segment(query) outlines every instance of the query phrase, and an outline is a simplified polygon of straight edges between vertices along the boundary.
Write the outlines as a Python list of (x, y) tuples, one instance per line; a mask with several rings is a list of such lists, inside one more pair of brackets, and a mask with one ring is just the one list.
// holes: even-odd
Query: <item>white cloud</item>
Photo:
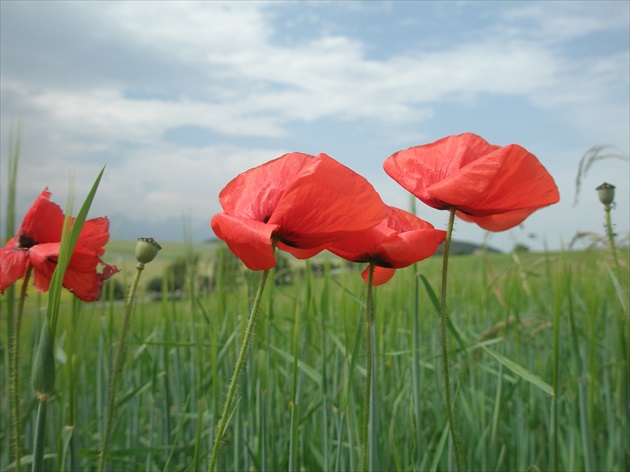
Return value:
[(502, 10), (501, 16), (504, 21), (499, 23), (497, 30), (504, 34), (510, 32), (515, 35), (522, 36), (528, 36), (556, 43), (586, 36), (593, 33), (618, 29), (628, 29), (628, 5), (615, 1), (581, 2), (573, 2), (521, 2), (515, 3), (513, 8)]
[[(87, 133), (98, 132), (109, 139), (112, 135), (144, 139), (148, 135), (155, 136), (168, 127), (192, 124), (212, 129), (220, 133), (279, 136), (284, 125), (293, 120), (310, 121), (323, 118), (354, 119), (368, 118), (386, 121), (412, 121), (431, 115), (426, 108), (444, 100), (473, 100), (480, 94), (523, 96), (540, 106), (550, 107), (597, 102), (606, 98), (606, 91), (591, 85), (603, 82), (607, 85), (627, 86), (627, 74), (617, 61), (628, 62), (627, 53), (584, 64), (572, 64), (541, 42), (527, 38), (526, 31), (519, 38), (505, 39), (496, 35), (448, 49), (423, 52), (413, 55), (393, 54), (387, 61), (366, 60), (362, 43), (340, 35), (316, 37), (294, 46), (278, 46), (272, 40), (273, 26), (265, 4), (200, 2), (180, 3), (122, 3), (98, 4), (99, 19), (95, 18), (96, 9), (92, 6), (81, 6), (88, 24), (94, 22), (125, 33), (126, 41), (170, 58), (175, 68), (186, 64), (198, 72), (197, 87), (190, 95), (203, 95), (203, 99), (190, 98), (186, 89), (177, 90), (180, 95), (167, 100), (126, 98), (120, 87), (107, 88), (97, 87), (84, 91), (24, 90), (25, 102), (53, 111), (54, 118), (75, 128), (73, 121), (79, 118)], [(544, 30), (556, 28), (535, 4), (506, 14), (507, 18), (524, 18), (547, 22)], [(602, 21), (568, 17), (573, 37), (580, 30), (591, 32)]]
[[(480, 29), (466, 42), (444, 44), (417, 51), (396, 47), (379, 59), (367, 58), (371, 38), (343, 34), (343, 25), (324, 27), (295, 41), (280, 41), (282, 29), (274, 20), (278, 8), (300, 8), (297, 4), (246, 2), (115, 2), (107, 3), (65, 3), (45, 8), (72, 23), (67, 36), (51, 34), (51, 45), (36, 35), (21, 34), (19, 25), (3, 29), (2, 105), (3, 141), (13, 117), (23, 117), (26, 158), (21, 171), (29, 203), (43, 185), (66, 189), (68, 167), (75, 169), (76, 180), (89, 187), (104, 158), (110, 160), (95, 208), (156, 220), (167, 214), (189, 212), (199, 218), (218, 210), (217, 193), (235, 174), (286, 152), (278, 143), (287, 138), (292, 124), (327, 120), (332, 131), (338, 122), (371, 122), (396, 142), (417, 128), (416, 136), (427, 134), (421, 129), (445, 104), (471, 106), (488, 96), (519, 97), (532, 106), (542, 108), (593, 140), (589, 145), (604, 143), (626, 146), (628, 134), (628, 104), (619, 98), (628, 97), (628, 49), (586, 57), (568, 55), (571, 41), (612, 28), (627, 31), (628, 26), (615, 5), (607, 4), (602, 10), (571, 3), (528, 3), (499, 9), (486, 29)], [(211, 131), (222, 140), (197, 150), (163, 139), (169, 130), (191, 125)], [(11, 5), (3, 10), (3, 27), (19, 11), (17, 18), (52, 28), (59, 22), (45, 20), (33, 6)], [(223, 144), (251, 137), (268, 139), (267, 144)], [(360, 155), (371, 140), (356, 131), (357, 150)], [(383, 183), (384, 192), (397, 199), (391, 185)], [(396, 5), (383, 5), (383, 15)], [(326, 23), (319, 15), (311, 21)], [(379, 164), (372, 173), (381, 173)]]
[(256, 149), (228, 146), (212, 146), (196, 149), (164, 145), (158, 145), (130, 151), (126, 160), (108, 167), (103, 183), (103, 189), (109, 196), (105, 204), (117, 209), (125, 208), (126, 215), (130, 214), (154, 222), (187, 212), (195, 220), (209, 220), (212, 215), (220, 210), (217, 197), (219, 190), (238, 174), (250, 168), (261, 164), (274, 157), (278, 157), (287, 151), (282, 150)]

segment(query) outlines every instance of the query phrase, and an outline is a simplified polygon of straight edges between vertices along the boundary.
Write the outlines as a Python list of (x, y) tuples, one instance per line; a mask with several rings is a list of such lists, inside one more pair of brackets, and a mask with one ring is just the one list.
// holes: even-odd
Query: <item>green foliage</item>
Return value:
[(276, 265), (274, 269), (274, 281), (275, 285), (282, 286), (290, 285), (294, 282), (295, 274), (292, 267), (289, 256), (284, 253), (280, 251), (276, 251)]
[[(628, 327), (628, 248), (618, 250), (622, 276), (612, 278), (609, 251), (568, 252), (561, 254), (483, 254), (452, 257), (449, 271), (450, 357), (458, 426), (466, 470), (550, 470), (553, 408), (557, 412), (558, 468), (562, 470), (628, 470), (627, 388), (620, 326)], [(287, 257), (295, 275), (292, 285), (269, 284), (263, 297), (247, 361), (241, 373), (231, 418), (219, 459), (218, 470), (288, 470), (290, 459), (302, 470), (358, 470), (365, 376), (364, 285), (357, 266), (350, 270), (331, 257), (329, 265), (340, 264), (320, 277), (299, 277), (306, 264)], [(218, 246), (197, 245), (197, 276), (206, 274), (217, 282), (211, 292), (195, 292), (194, 303), (187, 299), (138, 300), (120, 384), (118, 405), (109, 456), (112, 471), (194, 470), (195, 457), (200, 457), (200, 470), (206, 470), (212, 442), (259, 275), (247, 279), (240, 261), (226, 259), (222, 277), (215, 273)], [(443, 399), (437, 313), (424, 282), (439, 294), (440, 258), (433, 258), (398, 272), (390, 282), (375, 289), (376, 470), (451, 470)], [(118, 345), (123, 306), (106, 298), (102, 303), (85, 305), (76, 320), (75, 358), (76, 410), (74, 438), (79, 471), (95, 468), (113, 349)], [(45, 469), (69, 471), (69, 463), (64, 463), (62, 425), (68, 414), (69, 374), (60, 365), (70, 363), (69, 332), (71, 321), (69, 300), (62, 298), (55, 351), (58, 368), (52, 403), (48, 407)], [(35, 344), (42, 327), (41, 298), (31, 296), (25, 307), (22, 374), (28, 378)], [(32, 391), (24, 384), (21, 391), (24, 432), (33, 430)], [(1, 433), (0, 471), (9, 469), (8, 436)], [(164, 248), (165, 261), (158, 273), (184, 253)], [(554, 320), (557, 316), (557, 379), (554, 383)], [(32, 452), (32, 441), (27, 434), (22, 450), (26, 459)], [(0, 418), (7, 418), (7, 400), (0, 396)], [(418, 296), (418, 316), (414, 326), (414, 298)], [(2, 388), (8, 383), (6, 370), (0, 372)], [(557, 386), (554, 397), (549, 396), (548, 385)]]
[[(153, 277), (146, 285), (146, 290), (153, 293), (162, 293), (163, 279), (165, 277), (167, 281), (167, 285), (168, 289), (171, 294), (180, 294), (184, 292), (189, 282), (194, 284), (200, 282), (194, 277), (190, 277), (191, 274), (196, 274), (198, 266), (200, 262), (200, 254), (193, 254), (192, 257), (179, 256), (169, 264), (165, 268), (162, 276)], [(205, 284), (208, 284), (206, 277)]]
[(220, 290), (224, 290), (231, 291), (237, 288), (239, 283), (243, 281), (245, 267), (242, 263), (229, 249), (225, 243), (221, 242), (217, 244), (214, 255), (214, 259), (212, 267), (212, 279), (211, 286)]

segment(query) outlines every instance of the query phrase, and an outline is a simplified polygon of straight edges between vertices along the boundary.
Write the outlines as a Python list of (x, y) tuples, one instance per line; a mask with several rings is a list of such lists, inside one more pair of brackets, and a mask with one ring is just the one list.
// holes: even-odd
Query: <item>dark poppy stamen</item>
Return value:
[(29, 237), (25, 235), (21, 235), (20, 234), (18, 243), (19, 247), (24, 248), (30, 248), (38, 244), (37, 241), (36, 241)]

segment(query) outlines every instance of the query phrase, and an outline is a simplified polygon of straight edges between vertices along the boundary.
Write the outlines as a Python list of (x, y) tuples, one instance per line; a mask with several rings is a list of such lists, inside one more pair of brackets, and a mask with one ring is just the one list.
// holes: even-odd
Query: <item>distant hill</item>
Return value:
[[(451, 242), (450, 255), (462, 255), (473, 254), (484, 250), (489, 253), (501, 253), (502, 251), (490, 246), (485, 246), (475, 243), (462, 241), (452, 240)], [(436, 255), (442, 255), (443, 253), (444, 243), (436, 250)]]

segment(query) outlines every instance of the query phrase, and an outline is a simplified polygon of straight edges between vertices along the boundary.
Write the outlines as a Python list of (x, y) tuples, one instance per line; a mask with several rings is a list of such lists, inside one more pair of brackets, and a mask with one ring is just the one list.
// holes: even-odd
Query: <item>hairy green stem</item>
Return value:
[(605, 207), (606, 229), (610, 247), (612, 255), (614, 260), (617, 278), (621, 274), (616, 248), (614, 237), (614, 233), (612, 228), (611, 215), (611, 205), (606, 205)]
[(17, 312), (9, 337), (10, 369), (10, 416), (12, 432), (12, 442), (15, 461), (15, 471), (20, 472), (21, 446), (20, 441), (21, 437), (20, 426), (19, 403), (20, 379), (20, 339), (21, 323), (26, 296), (31, 273), (33, 266), (29, 265), (24, 276), (21, 289)]
[(373, 362), (373, 329), (374, 325), (373, 294), (373, 288), (374, 262), (370, 262), (369, 268), (366, 301), (366, 334), (367, 338), (366, 343), (366, 383), (363, 418), (362, 445), (362, 457), (360, 470), (365, 471), (372, 470), (374, 464), (373, 455), (374, 454), (372, 441), (374, 432), (374, 419), (371, 411), (373, 396), (375, 386), (373, 380), (374, 369)]
[[(619, 344), (621, 349), (620, 370), (623, 381), (620, 385), (621, 391), (622, 405), (628, 405), (629, 391), (629, 378), (628, 365), (629, 361), (628, 340), (630, 337), (630, 326), (629, 319), (626, 312), (626, 319), (624, 327), (624, 320), (622, 316), (617, 317)], [(615, 266), (615, 275), (620, 283), (622, 283), (621, 273), (621, 267), (619, 263), (611, 220), (611, 216), (612, 204), (605, 205), (606, 229), (610, 247)], [(622, 414), (626, 424), (629, 422), (629, 414), (630, 408), (622, 408)]]
[(116, 388), (118, 379), (122, 366), (125, 352), (126, 340), (127, 335), (130, 325), (131, 314), (136, 291), (140, 276), (144, 268), (144, 264), (140, 261), (136, 267), (136, 273), (132, 282), (125, 307), (125, 315), (121, 332), (121, 336), (112, 369), (109, 388), (107, 408), (105, 429), (102, 446), (99, 456), (98, 471), (103, 472), (105, 467), (106, 459), (106, 455), (111, 435), (116, 402)]
[(226, 399), (214, 441), (209, 467), (210, 472), (214, 471), (216, 467), (218, 456), (222, 443), (222, 439), (225, 433), (231, 414), (232, 405), (237, 385), (239, 373), (245, 362), (249, 346), (254, 328), (258, 310), (262, 299), (262, 295), (270, 270), (268, 269), (263, 272), (251, 311), (233, 375), (228, 390)]
[(419, 312), (420, 308), (419, 295), (419, 277), (417, 271), (418, 262), (413, 264), (414, 298), (413, 323), (413, 340), (412, 369), (413, 401), (415, 415), (416, 445), (416, 468), (420, 470), (422, 453), (421, 402), (420, 398), (421, 390), (420, 340), (420, 329)]
[(444, 248), (443, 257), (440, 310), (440, 327), (442, 350), (443, 368), (445, 392), (445, 400), (450, 432), (452, 438), (456, 465), (458, 472), (463, 470), (459, 441), (455, 426), (451, 397), (447, 336), (447, 332), (448, 314), (446, 304), (448, 261), (456, 209), (452, 208), (450, 212)]
[[(18, 121), (16, 127), (12, 126), (9, 135), (9, 150), (7, 162), (7, 174), (8, 178), (6, 198), (5, 231), (6, 239), (1, 242), (6, 243), (15, 233), (15, 217), (17, 173), (20, 154), (21, 134), (21, 125)], [(8, 366), (10, 378), (20, 373), (14, 367), (15, 365), (19, 366), (18, 360), (13, 357), (18, 348), (13, 345), (15, 339), (19, 342), (19, 325), (20, 321), (14, 320), (14, 304), (15, 288), (13, 284), (5, 290), (4, 314), (6, 314), (8, 355), (9, 364)], [(15, 419), (19, 419), (19, 404), (16, 399), (20, 399), (17, 393), (19, 386), (18, 377), (10, 381), (10, 389), (15, 388), (15, 398), (11, 392), (9, 397), (10, 405), (10, 428), (12, 432), (12, 447), (16, 462), (15, 470), (19, 472), (20, 468), (20, 446), (19, 423), (14, 423)], [(30, 265), (22, 288), (23, 292), (27, 287), (26, 281), (30, 272)]]

